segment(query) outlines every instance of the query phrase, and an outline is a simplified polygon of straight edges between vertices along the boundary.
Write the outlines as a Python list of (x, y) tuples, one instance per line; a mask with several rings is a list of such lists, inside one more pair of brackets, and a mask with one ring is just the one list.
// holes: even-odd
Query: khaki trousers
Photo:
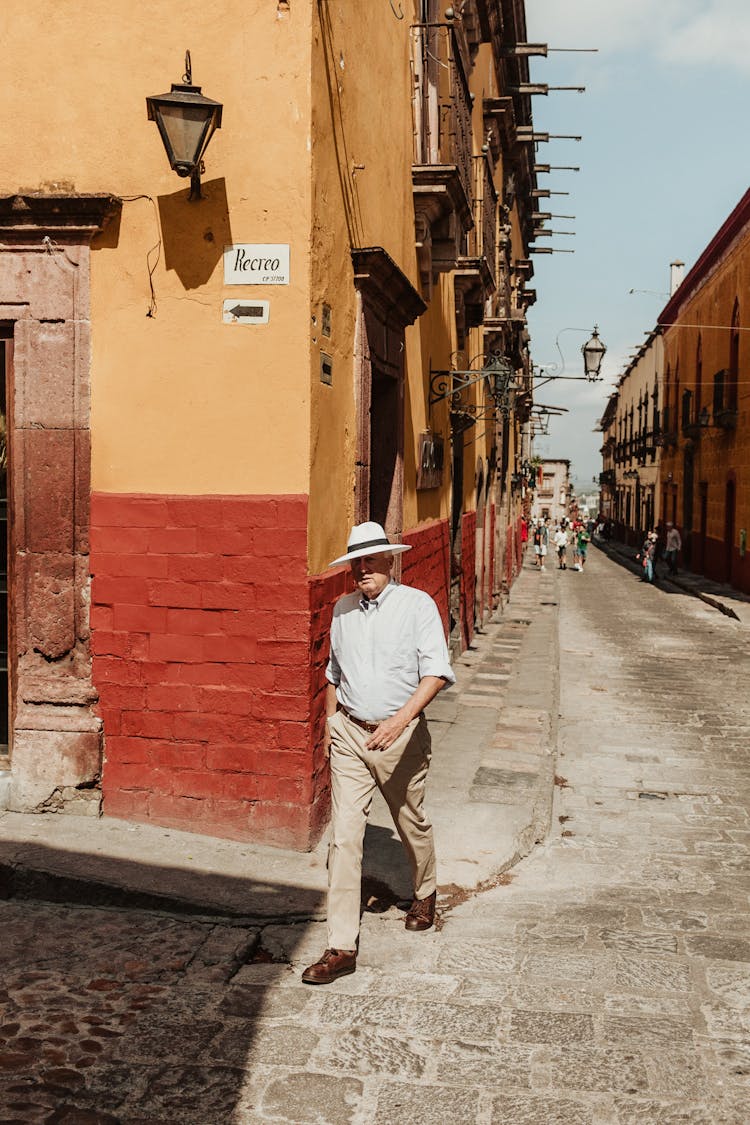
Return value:
[(328, 857), (328, 948), (355, 950), (359, 933), (363, 844), (366, 825), (376, 787), (383, 794), (411, 864), (415, 898), (427, 898), (436, 888), (436, 863), (432, 827), (423, 809), (424, 790), (430, 757), (431, 740), (424, 715), (412, 721), (400, 737), (385, 751), (367, 750), (364, 745), (370, 735), (339, 711), (328, 721), (332, 740), (330, 760), (332, 788), (332, 836)]

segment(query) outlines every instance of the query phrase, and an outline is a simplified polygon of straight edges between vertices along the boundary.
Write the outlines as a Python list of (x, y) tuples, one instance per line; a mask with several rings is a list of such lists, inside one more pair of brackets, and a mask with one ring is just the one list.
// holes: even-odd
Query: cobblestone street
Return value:
[(644, 584), (595, 550), (584, 573), (549, 571), (523, 577), (539, 584), (542, 603), (559, 603), (560, 719), (555, 801), (550, 838), (488, 889), (463, 901), (444, 887), (442, 924), (435, 933), (406, 934), (399, 909), (365, 916), (357, 972), (324, 989), (304, 987), (298, 974), (326, 945), (322, 921), (266, 926), (144, 911), (11, 901), (0, 903), (3, 979), (0, 985), (0, 1122), (69, 1125), (318, 1123), (568, 1125), (748, 1125), (750, 1092), (750, 721), (747, 628), (695, 599)]

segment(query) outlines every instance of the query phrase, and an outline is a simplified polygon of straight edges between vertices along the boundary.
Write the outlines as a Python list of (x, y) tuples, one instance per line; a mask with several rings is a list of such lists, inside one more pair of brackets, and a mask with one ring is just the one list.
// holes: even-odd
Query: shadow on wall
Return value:
[(185, 289), (195, 289), (207, 283), (222, 258), (225, 246), (232, 244), (232, 238), (225, 179), (221, 178), (201, 183), (202, 199), (189, 202), (189, 183), (182, 191), (157, 197), (163, 246), (165, 268), (176, 272)]

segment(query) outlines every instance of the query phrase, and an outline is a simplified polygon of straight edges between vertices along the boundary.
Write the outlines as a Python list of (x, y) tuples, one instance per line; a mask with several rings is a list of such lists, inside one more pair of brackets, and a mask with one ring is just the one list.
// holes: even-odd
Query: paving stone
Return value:
[(679, 1102), (667, 1102), (634, 1098), (615, 1098), (616, 1125), (717, 1125), (717, 1119), (709, 1106)]
[(378, 1095), (375, 1125), (402, 1125), (409, 1121), (417, 1121), (422, 1125), (444, 1125), (448, 1122), (472, 1123), (478, 1120), (478, 1090), (456, 1089), (448, 1087), (388, 1083), (382, 1086)]
[(628, 952), (648, 954), (677, 952), (677, 943), (675, 937), (669, 934), (656, 931), (644, 932), (625, 930), (613, 930), (605, 929), (600, 932), (600, 939), (607, 948)]
[(746, 962), (750, 962), (750, 940), (713, 934), (699, 934), (686, 937), (686, 945), (688, 952), (716, 960)]
[(513, 1094), (493, 1095), (490, 1121), (499, 1125), (554, 1125), (593, 1125), (594, 1119), (591, 1108), (584, 1103), (566, 1098), (550, 1097), (531, 1097)]
[(395, 1078), (410, 1079), (421, 1079), (435, 1048), (432, 1043), (416, 1039), (403, 1033), (389, 1034), (377, 1027), (355, 1026), (342, 1035), (322, 1037), (316, 1056), (320, 1068), (362, 1076), (367, 1075), (387, 1075)]
[(745, 1086), (749, 1088), (748, 1096), (750, 1097), (750, 1043), (719, 1042), (714, 1045), (714, 1052), (717, 1062), (720, 1071), (727, 1080)]
[(440, 952), (437, 962), (439, 972), (467, 974), (473, 973), (494, 974), (514, 971), (517, 965), (517, 954), (513, 949), (501, 948), (487, 941), (478, 941), (459, 946), (450, 946)]
[(280, 993), (258, 985), (239, 984), (228, 989), (219, 1006), (219, 1012), (224, 1016), (234, 1016), (243, 1020), (265, 1018), (280, 1018), (285, 1019), (303, 1012), (311, 1003), (310, 989), (305, 990), (302, 986), (286, 989)]
[(362, 1083), (356, 1079), (308, 1072), (290, 1074), (269, 1084), (262, 1097), (261, 1109), (266, 1117), (294, 1123), (326, 1123), (330, 1125), (349, 1125), (358, 1115), (362, 1094)]
[(737, 1039), (750, 1041), (750, 1011), (742, 1011), (722, 1005), (711, 1005), (703, 1004), (701, 1010), (706, 1027), (706, 1034), (713, 1039)]
[(528, 1087), (530, 1083), (532, 1048), (527, 1046), (473, 1044), (453, 1039), (443, 1045), (437, 1060), (437, 1080), (452, 1085), (474, 1084), (483, 1087)]
[(602, 1008), (605, 1012), (626, 1015), (637, 1013), (656, 1016), (667, 1015), (686, 1015), (691, 1014), (692, 997), (687, 993), (676, 996), (666, 996), (662, 994), (647, 996), (632, 993), (630, 994), (610, 994), (603, 997)]
[(631, 1093), (635, 1094), (647, 1090), (649, 1084), (644, 1060), (640, 1053), (619, 1048), (594, 1047), (587, 1045), (583, 1047), (564, 1047), (546, 1048), (534, 1055), (532, 1070), (532, 1084), (535, 1089), (548, 1089)]
[(705, 1099), (707, 1084), (707, 1073), (703, 1065), (701, 1053), (692, 1049), (677, 1050), (667, 1049), (663, 1044), (657, 1051), (648, 1051), (644, 1055), (651, 1090), (656, 1093), (673, 1098), (682, 1098), (686, 1100), (700, 1102)]
[(615, 1043), (631, 1042), (635, 1044), (646, 1044), (655, 1045), (667, 1043), (672, 1045), (684, 1042), (692, 1042), (693, 1032), (693, 1020), (676, 1016), (656, 1016), (643, 1014), (639, 1016), (619, 1016), (611, 1015), (599, 1017), (597, 1021), (598, 1034), (602, 1039)]
[(211, 1058), (230, 1065), (245, 1066), (271, 1064), (297, 1067), (305, 1065), (319, 1041), (318, 1033), (305, 1026), (290, 1025), (286, 1026), (250, 1024), (240, 1031), (235, 1024), (230, 1024), (212, 1043), (208, 1053)]
[(488, 1005), (430, 1002), (388, 997), (364, 997), (328, 996), (321, 1010), (320, 1018), (322, 1022), (345, 1027), (366, 1024), (394, 1026), (415, 1032), (422, 1036), (437, 1038), (458, 1038), (481, 1042), (495, 1038), (503, 1015)]
[(139, 1100), (137, 1110), (143, 1119), (164, 1122), (171, 1120), (179, 1121), (181, 1125), (204, 1125), (208, 1122), (231, 1121), (243, 1086), (244, 1072), (242, 1068), (230, 1068), (219, 1066), (192, 1065), (188, 1066), (157, 1068), (147, 1079), (145, 1093)]
[(684, 961), (679, 962), (667, 959), (639, 958), (624, 955), (617, 957), (615, 971), (615, 982), (618, 987), (624, 989), (635, 989), (641, 991), (680, 992), (688, 992), (693, 988), (689, 965)]
[(726, 1004), (743, 1009), (750, 1009), (750, 966), (722, 966), (710, 965), (706, 971), (706, 977), (709, 988)]
[(593, 1039), (594, 1031), (592, 1016), (586, 1014), (566, 1013), (551, 1011), (533, 1011), (515, 1010), (511, 1016), (509, 1038), (520, 1042), (539, 1044), (544, 1043), (565, 1044)]
[(610, 978), (613, 971), (613, 963), (593, 954), (572, 955), (567, 953), (553, 954), (532, 953), (524, 957), (520, 970), (522, 976), (536, 979), (546, 976), (550, 981), (561, 980), (572, 980), (589, 981), (595, 979), (602, 981)]
[(646, 908), (642, 910), (644, 923), (649, 927), (663, 928), (673, 931), (677, 930), (683, 932), (702, 931), (706, 929), (708, 924), (708, 915), (704, 913), (688, 912), (667, 908)]

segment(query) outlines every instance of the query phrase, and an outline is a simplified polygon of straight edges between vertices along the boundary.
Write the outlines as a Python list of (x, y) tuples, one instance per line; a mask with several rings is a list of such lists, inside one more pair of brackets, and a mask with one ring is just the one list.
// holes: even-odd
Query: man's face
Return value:
[(360, 593), (370, 600), (376, 599), (388, 584), (394, 560), (393, 555), (388, 553), (378, 553), (353, 559), (350, 564), (355, 583)]

